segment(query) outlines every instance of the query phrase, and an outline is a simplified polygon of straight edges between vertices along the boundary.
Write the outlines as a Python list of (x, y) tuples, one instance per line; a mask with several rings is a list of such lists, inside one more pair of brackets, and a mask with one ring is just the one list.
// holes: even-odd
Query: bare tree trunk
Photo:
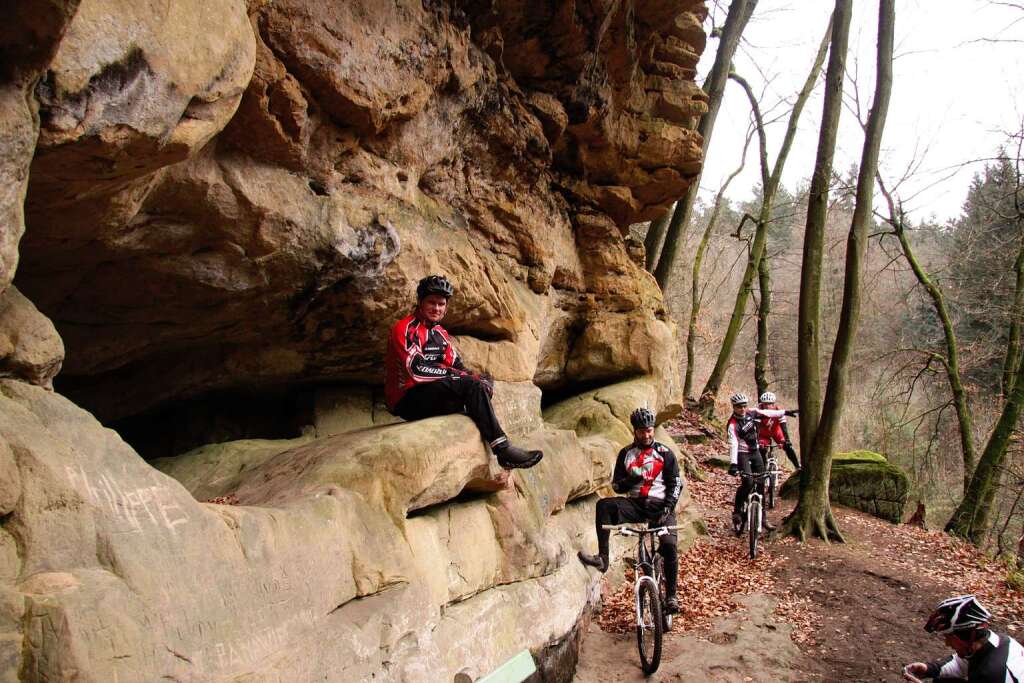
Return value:
[(958, 344), (952, 322), (947, 309), (943, 293), (931, 279), (917, 260), (905, 232), (902, 209), (897, 207), (890, 193), (879, 178), (880, 189), (887, 202), (889, 210), (889, 221), (901, 246), (904, 255), (919, 283), (929, 295), (933, 307), (942, 325), (946, 350), (946, 354), (942, 361), (945, 368), (958, 421), (963, 467), (964, 492), (966, 492), (975, 466), (975, 452), (973, 440), (973, 421), (966, 391), (961, 380), (959, 365)]
[(1008, 446), (1024, 404), (1024, 358), (1018, 356), (1011, 391), (1004, 404), (1003, 409), (980, 457), (963, 499), (946, 526), (946, 531), (977, 543), (981, 542), (988, 527), (991, 514), (991, 507)]
[(768, 390), (767, 370), (768, 362), (768, 321), (771, 310), (771, 294), (770, 263), (767, 256), (763, 256), (760, 262), (758, 271), (760, 299), (758, 304), (757, 319), (757, 343), (754, 361), (754, 374), (758, 397)]
[(666, 213), (656, 220), (651, 222), (645, 240), (645, 267), (649, 272), (653, 272), (653, 269), (657, 262), (670, 217), (673, 212), (674, 203)]
[(745, 272), (735, 299), (733, 311), (714, 367), (701, 394), (699, 410), (706, 415), (713, 411), (715, 400), (729, 363), (741, 327), (754, 277), (758, 273), (767, 237), (767, 228), (771, 218), (774, 199), (781, 181), (781, 176), (796, 134), (800, 117), (807, 101), (813, 91), (824, 62), (832, 26), (831, 20), (811, 69), (791, 112), (783, 142), (771, 173), (768, 172), (766, 141), (762, 118), (757, 100), (745, 79), (733, 72), (729, 77), (741, 86), (750, 101), (759, 138), (763, 197)]
[(797, 506), (787, 522), (787, 530), (803, 539), (815, 532), (827, 541), (830, 536), (843, 541), (831, 512), (828, 489), (835, 437), (843, 415), (850, 361), (859, 322), (862, 270), (868, 239), (868, 229), (872, 219), (874, 187), (881, 141), (886, 120), (892, 85), (892, 61), (895, 17), (894, 0), (879, 0), (876, 80), (874, 98), (868, 121), (857, 186), (855, 205), (847, 245), (843, 300), (821, 415), (809, 453), (805, 447), (802, 485)]
[(1007, 351), (1004, 361), (1002, 381), (1002, 392), (1005, 397), (1012, 391), (1013, 376), (1015, 376), (1017, 359), (1020, 354), (1021, 340), (1021, 320), (1024, 315), (1024, 240), (1022, 240), (1014, 265), (1016, 276), (1015, 292), (1008, 338)]
[(725, 192), (734, 179), (742, 172), (745, 167), (747, 153), (753, 134), (753, 129), (749, 129), (745, 142), (739, 166), (729, 175), (720, 188), (715, 200), (711, 215), (703, 234), (694, 258), (691, 281), (691, 307), (688, 325), (686, 347), (686, 365), (683, 394), (684, 398), (689, 397), (692, 389), (693, 371), (695, 352), (694, 346), (695, 342), (696, 325), (701, 306), (700, 273), (703, 261), (711, 236), (718, 221), (725, 198)]
[[(798, 403), (801, 415), (800, 424), (800, 443), (805, 450), (813, 443), (821, 411), (820, 336), (820, 296), (824, 235), (837, 132), (842, 105), (842, 96), (851, 12), (851, 0), (836, 0), (832, 20), (831, 42), (818, 147), (809, 193), (802, 262), (798, 314)], [(810, 468), (804, 467), (801, 471), (801, 489), (811, 487), (818, 492), (828, 482), (810, 481)]]
[[(715, 59), (703, 87), (708, 96), (708, 110), (701, 119), (697, 129), (702, 138), (702, 149), (705, 155), (709, 147), (715, 123), (721, 104), (733, 58), (744, 30), (759, 0), (732, 0), (727, 14)], [(654, 269), (655, 277), (662, 291), (666, 291), (679, 252), (684, 241), (699, 187), (700, 179), (699, 175), (692, 183), (684, 196), (675, 205), (658, 261)]]

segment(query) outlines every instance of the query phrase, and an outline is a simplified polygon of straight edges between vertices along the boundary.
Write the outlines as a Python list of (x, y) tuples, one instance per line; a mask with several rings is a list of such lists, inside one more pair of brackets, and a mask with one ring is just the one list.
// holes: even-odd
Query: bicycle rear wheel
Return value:
[(662, 646), (663, 628), (660, 601), (652, 581), (643, 581), (639, 584), (637, 598), (639, 602), (639, 623), (637, 627), (637, 640), (642, 669), (648, 675), (654, 673), (660, 665)]
[(775, 495), (777, 483), (777, 476), (773, 471), (768, 478), (768, 484), (766, 493), (767, 499), (767, 509), (775, 509)]
[(755, 499), (749, 503), (748, 511), (749, 551), (750, 559), (756, 559), (758, 551), (758, 543), (762, 512), (760, 501)]

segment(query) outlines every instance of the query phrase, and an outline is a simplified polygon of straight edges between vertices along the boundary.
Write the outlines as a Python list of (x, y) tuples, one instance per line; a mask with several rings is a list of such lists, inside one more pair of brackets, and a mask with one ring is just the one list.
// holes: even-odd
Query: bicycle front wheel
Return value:
[(760, 501), (752, 500), (748, 507), (749, 554), (751, 560), (757, 558), (759, 534), (761, 526), (762, 510)]
[(659, 668), (661, 656), (663, 632), (663, 625), (660, 601), (652, 581), (643, 581), (639, 584), (637, 599), (639, 603), (637, 633), (637, 640), (642, 669), (644, 673), (650, 675)]
[(775, 496), (777, 481), (777, 475), (773, 473), (768, 477), (768, 484), (766, 493), (767, 499), (767, 505), (768, 509), (775, 509)]
[(664, 557), (659, 554), (656, 558), (655, 563), (655, 573), (658, 578), (658, 591), (662, 614), (663, 631), (667, 632), (671, 630), (673, 617), (667, 610), (667, 590), (665, 574), (665, 564)]

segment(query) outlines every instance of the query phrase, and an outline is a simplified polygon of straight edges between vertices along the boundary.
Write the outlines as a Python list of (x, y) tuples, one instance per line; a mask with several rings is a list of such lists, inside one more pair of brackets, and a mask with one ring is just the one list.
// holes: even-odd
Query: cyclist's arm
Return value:
[(617, 456), (613, 474), (612, 485), (613, 490), (617, 493), (626, 493), (642, 479), (630, 474), (626, 471), (625, 458), (629, 445), (620, 450)]
[(786, 411), (782, 409), (773, 409), (751, 408), (747, 410), (756, 416), (760, 416), (770, 418), (785, 418)]
[(669, 512), (673, 511), (680, 496), (683, 486), (684, 481), (680, 471), (679, 464), (674, 454), (671, 450), (665, 447), (664, 460), (662, 474), (666, 494), (664, 512)]
[(968, 675), (968, 669), (966, 661), (954, 654), (943, 659), (928, 663), (925, 676), (931, 678), (943, 678), (962, 679), (966, 680)]
[(736, 428), (736, 423), (731, 418), (727, 424), (727, 435), (730, 451), (730, 463), (733, 465), (738, 465), (739, 440)]

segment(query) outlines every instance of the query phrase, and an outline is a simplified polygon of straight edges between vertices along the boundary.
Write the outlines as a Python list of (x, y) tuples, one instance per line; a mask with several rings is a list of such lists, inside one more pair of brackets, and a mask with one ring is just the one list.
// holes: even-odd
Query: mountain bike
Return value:
[(751, 478), (753, 483), (745, 503), (745, 517), (737, 530), (737, 535), (741, 535), (745, 528), (748, 532), (749, 544), (749, 559), (756, 559), (758, 551), (758, 540), (762, 536), (764, 515), (762, 494), (758, 492), (758, 480), (768, 480), (771, 475), (766, 470), (765, 472), (748, 474), (741, 472), (739, 476)]
[(623, 536), (637, 536), (634, 562), (635, 572), (634, 589), (637, 624), (636, 628), (637, 642), (642, 668), (645, 674), (651, 675), (659, 668), (661, 656), (663, 635), (672, 625), (672, 615), (667, 613), (664, 579), (664, 559), (657, 551), (657, 538), (682, 527), (678, 526), (663, 526), (651, 528), (627, 524), (617, 525), (603, 525), (602, 528)]
[(766, 483), (765, 494), (767, 509), (774, 509), (776, 505), (776, 493), (778, 489), (779, 478), (782, 472), (777, 458), (775, 454), (775, 448), (774, 444), (769, 444), (765, 453), (765, 472), (768, 476)]

